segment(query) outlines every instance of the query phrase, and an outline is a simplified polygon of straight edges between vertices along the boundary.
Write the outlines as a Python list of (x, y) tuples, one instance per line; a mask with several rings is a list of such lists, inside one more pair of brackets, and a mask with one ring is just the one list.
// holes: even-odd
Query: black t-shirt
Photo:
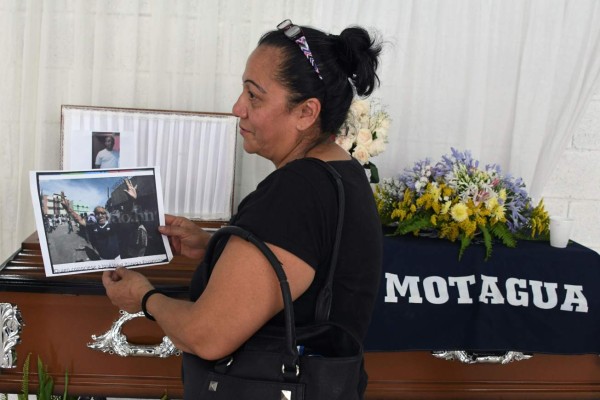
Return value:
[[(232, 218), (231, 223), (248, 230), (264, 241), (283, 248), (299, 257), (316, 270), (315, 279), (306, 292), (294, 302), (294, 312), (297, 325), (314, 321), (314, 314), (316, 295), (322, 286), (328, 270), (336, 230), (338, 205), (336, 185), (329, 172), (322, 166), (309, 160), (301, 159), (291, 162), (267, 176), (239, 205), (237, 214)], [(372, 191), (363, 168), (356, 160), (328, 162), (341, 175), (345, 193), (345, 214), (337, 267), (334, 275), (332, 308), (329, 319), (349, 328), (361, 341), (366, 334), (379, 284), (382, 256), (382, 233)], [(192, 281), (192, 300), (196, 300), (202, 289), (198, 287), (198, 279)], [(277, 324), (284, 320), (281, 313), (270, 322)]]
[(87, 225), (88, 233), (92, 244), (102, 259), (115, 259), (119, 254), (119, 243), (116, 226), (109, 223), (102, 226), (96, 223)]

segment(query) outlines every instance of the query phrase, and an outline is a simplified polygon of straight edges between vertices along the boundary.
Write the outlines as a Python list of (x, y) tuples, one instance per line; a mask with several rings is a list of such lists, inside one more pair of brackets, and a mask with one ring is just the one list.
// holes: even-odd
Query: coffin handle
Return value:
[(497, 364), (507, 364), (516, 361), (528, 360), (533, 357), (532, 355), (514, 351), (508, 351), (504, 353), (481, 353), (462, 351), (435, 351), (431, 354), (437, 358), (451, 361), (452, 360), (456, 360), (468, 364), (482, 363)]
[(20, 311), (17, 306), (9, 303), (0, 303), (0, 321), (1, 325), (0, 329), (0, 345), (2, 346), (2, 350), (0, 362), (0, 368), (15, 368), (17, 363), (17, 355), (15, 347), (21, 342), (20, 335), (23, 325)]
[(121, 332), (122, 326), (127, 322), (135, 318), (144, 317), (143, 312), (132, 314), (120, 309), (121, 317), (113, 323), (112, 327), (105, 333), (99, 336), (93, 335), (91, 336), (94, 342), (86, 344), (89, 348), (111, 354), (116, 354), (123, 357), (132, 356), (154, 357), (165, 358), (173, 355), (177, 356), (181, 355), (181, 350), (177, 349), (169, 338), (165, 336), (160, 344), (154, 345), (141, 345), (129, 343), (126, 336)]

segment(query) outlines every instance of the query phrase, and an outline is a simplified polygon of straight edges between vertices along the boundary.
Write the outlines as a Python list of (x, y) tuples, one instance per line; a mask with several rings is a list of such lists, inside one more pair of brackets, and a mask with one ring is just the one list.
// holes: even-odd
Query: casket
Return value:
[[(164, 357), (141, 355), (125, 356), (90, 348), (93, 338), (106, 333), (121, 316), (105, 295), (98, 273), (93, 273), (46, 278), (37, 236), (33, 234), (22, 244), (22, 248), (4, 263), (0, 272), (0, 303), (13, 305), (20, 312), (22, 321), (18, 344), (4, 352), (16, 356), (13, 367), (0, 369), (0, 393), (18, 393), (21, 389), (23, 361), (31, 354), (31, 389), (37, 386), (36, 370), (37, 356), (41, 359), (56, 382), (56, 393), (62, 393), (65, 373), (69, 373), (69, 394), (103, 397), (159, 398), (166, 394), (171, 398), (182, 398), (182, 390), (180, 369), (181, 359), (177, 354)], [(591, 399), (600, 397), (600, 358), (594, 354), (572, 355), (534, 354), (529, 360), (515, 361), (497, 354), (479, 354), (475, 364), (435, 358), (430, 351), (378, 351), (370, 349), (366, 354), (366, 366), (369, 377), (366, 399), (525, 399)], [(176, 297), (186, 298), (190, 276), (195, 266), (184, 258), (175, 257), (171, 264), (145, 268), (144, 272), (157, 287)], [(153, 348), (163, 340), (164, 335), (157, 324), (144, 318), (135, 318), (123, 325), (122, 330), (129, 344)], [(403, 347), (402, 331), (394, 333), (398, 348)], [(7, 329), (3, 328), (3, 342), (6, 338)], [(443, 337), (443, 328), (438, 334)], [(376, 347), (372, 342), (367, 347)]]

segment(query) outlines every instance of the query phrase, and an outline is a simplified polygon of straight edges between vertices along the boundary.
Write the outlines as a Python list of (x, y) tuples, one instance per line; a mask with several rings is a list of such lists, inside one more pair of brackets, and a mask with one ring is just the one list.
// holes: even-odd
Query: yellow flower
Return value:
[(391, 214), (391, 219), (397, 219), (401, 221), (405, 219), (406, 217), (406, 211), (400, 208), (396, 208)]
[(502, 205), (497, 205), (491, 212), (492, 219), (496, 222), (501, 221), (501, 222), (505, 222), (506, 221), (505, 214), (505, 207)]
[(442, 190), (438, 186), (438, 185), (434, 183), (431, 183), (427, 185), (426, 193), (429, 193), (434, 201), (438, 200), (440, 198)]
[(507, 196), (506, 189), (501, 189), (498, 194), (499, 198), (505, 201), (507, 198)]
[(496, 197), (492, 197), (486, 201), (485, 204), (486, 208), (489, 210), (493, 210), (498, 205), (498, 201)]
[(436, 226), (437, 224), (437, 217), (434, 213), (430, 218), (430, 223), (431, 221), (432, 225)]
[(440, 213), (440, 214), (444, 215), (447, 214), (451, 206), (451, 201), (446, 201), (443, 205), (441, 210)]
[(467, 219), (459, 223), (460, 228), (465, 232), (465, 236), (468, 237), (472, 238), (477, 228), (477, 224), (475, 221), (471, 221)]
[(443, 185), (442, 194), (444, 197), (448, 197), (452, 196), (453, 192), (453, 190), (449, 187), (444, 184)]
[(468, 218), (468, 207), (463, 203), (458, 203), (452, 207), (451, 210), (451, 215), (454, 220), (458, 222), (461, 222)]

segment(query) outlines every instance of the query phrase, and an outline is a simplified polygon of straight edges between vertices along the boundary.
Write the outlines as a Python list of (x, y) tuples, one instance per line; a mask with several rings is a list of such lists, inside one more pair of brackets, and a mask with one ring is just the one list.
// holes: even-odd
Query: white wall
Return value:
[(575, 219), (575, 224), (572, 239), (577, 242), (591, 248), (600, 253), (600, 91), (598, 91), (589, 105), (572, 138), (568, 147), (557, 164), (550, 180), (544, 189), (543, 196), (546, 207), (550, 214), (569, 216)]

